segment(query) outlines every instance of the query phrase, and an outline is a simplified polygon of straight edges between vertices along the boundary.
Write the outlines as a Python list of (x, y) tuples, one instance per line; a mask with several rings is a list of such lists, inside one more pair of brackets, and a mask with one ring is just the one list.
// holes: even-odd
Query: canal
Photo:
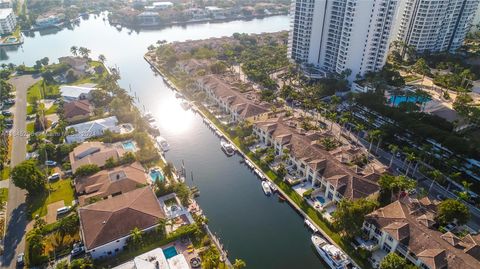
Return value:
[(228, 251), (231, 259), (240, 258), (246, 261), (248, 268), (324, 268), (310, 242), (310, 234), (303, 225), (303, 220), (285, 203), (280, 203), (276, 197), (266, 197), (263, 193), (258, 179), (241, 161), (238, 156), (228, 157), (221, 151), (218, 138), (203, 122), (201, 117), (190, 111), (184, 111), (176, 100), (174, 94), (150, 68), (143, 58), (146, 48), (158, 40), (179, 41), (225, 36), (229, 36), (235, 32), (252, 33), (273, 32), (288, 29), (289, 19), (286, 15), (255, 20), (200, 24), (137, 32), (132, 32), (127, 29), (118, 30), (99, 17), (95, 19), (92, 15), (88, 20), (81, 21), (80, 25), (72, 29), (66, 29), (53, 33), (35, 33), (35, 37), (25, 37), (25, 43), (19, 48), (0, 52), (0, 63), (10, 63), (32, 65), (40, 58), (49, 57), (50, 61), (57, 61), (58, 57), (70, 54), (70, 46), (87, 47), (92, 51), (91, 57), (95, 59), (100, 54), (105, 54), (108, 66), (117, 66), (121, 74), (121, 86), (132, 91), (140, 100), (139, 107), (144, 107), (154, 115), (160, 124), (161, 135), (169, 141), (171, 149), (166, 155), (167, 160), (172, 161), (178, 168), (184, 161), (188, 175), (193, 172), (194, 180), (188, 179), (188, 184), (198, 186), (200, 193), (198, 201), (208, 218), (211, 230), (218, 235)]

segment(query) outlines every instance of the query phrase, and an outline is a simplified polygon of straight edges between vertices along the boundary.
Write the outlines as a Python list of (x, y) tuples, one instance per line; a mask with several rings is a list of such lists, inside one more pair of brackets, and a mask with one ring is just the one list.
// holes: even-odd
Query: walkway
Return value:
[[(16, 268), (16, 257), (18, 253), (24, 252), (25, 243), (24, 238), (28, 221), (25, 200), (25, 191), (18, 188), (10, 181), (9, 186), (9, 195), (7, 205), (7, 231), (4, 244), (5, 248), (4, 254), (1, 260), (2, 261), (1, 268)], [(11, 132), (13, 139), (11, 161), (11, 168), (25, 160), (26, 154), (26, 146), (28, 139), (28, 135), (26, 132), (26, 122), (27, 92), (28, 88), (37, 82), (41, 78), (28, 75), (22, 75), (9, 80), (16, 90), (16, 102), (14, 108), (14, 119), (13, 128)]]

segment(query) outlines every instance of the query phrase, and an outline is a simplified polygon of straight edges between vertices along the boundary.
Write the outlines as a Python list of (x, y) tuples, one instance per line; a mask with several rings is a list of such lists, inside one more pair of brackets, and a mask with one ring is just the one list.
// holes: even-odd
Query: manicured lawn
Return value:
[(0, 180), (4, 180), (9, 178), (10, 174), (10, 168), (11, 167), (7, 166), (1, 171), (1, 176)]
[(31, 105), (27, 105), (27, 112), (26, 110), (27, 115), (29, 115), (33, 114), (33, 106)]
[(35, 99), (39, 100), (43, 99), (47, 99), (57, 97), (60, 93), (59, 86), (57, 85), (49, 85), (45, 84), (44, 86), (43, 80), (40, 80), (28, 89), (27, 98), (28, 103), (32, 103)]
[(27, 133), (32, 134), (30, 133), (34, 133), (34, 122), (29, 122), (31, 123), (27, 123), (26, 129)]
[(47, 205), (55, 202), (63, 200), (66, 206), (71, 204), (74, 198), (74, 192), (71, 183), (71, 179), (63, 179), (56, 182), (49, 184), (50, 188), (50, 195), (47, 191), (45, 194), (41, 194), (29, 199), (28, 203), (29, 205), (29, 213), (30, 211), (32, 220), (35, 216), (35, 215), (44, 216), (47, 214)]

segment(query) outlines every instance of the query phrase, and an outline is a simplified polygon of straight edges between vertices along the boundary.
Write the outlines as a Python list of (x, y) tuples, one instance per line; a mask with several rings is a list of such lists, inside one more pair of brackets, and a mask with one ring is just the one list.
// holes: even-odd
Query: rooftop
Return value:
[(140, 163), (134, 161), (134, 163), (121, 166), (106, 170), (103, 170), (87, 177), (75, 178), (75, 187), (76, 191), (79, 195), (79, 201), (80, 205), (84, 205), (91, 198), (97, 197), (101, 199), (113, 195), (117, 195), (120, 193), (125, 193), (137, 189), (137, 188), (148, 184), (148, 177)]
[(443, 234), (432, 227), (435, 223), (436, 205), (427, 198), (419, 200), (408, 198), (396, 201), (367, 215), (366, 222), (373, 224), (387, 233), (405, 246), (425, 263), (429, 268), (443, 268), (446, 264), (448, 268), (463, 269), (467, 269), (480, 268), (480, 238), (477, 236), (468, 235), (461, 239), (449, 232)]
[(125, 149), (121, 145), (117, 144), (108, 144), (96, 141), (86, 142), (74, 148), (73, 150), (69, 155), (69, 159), (71, 164), (72, 170), (75, 174), (77, 168), (83, 165), (92, 164), (102, 167), (105, 163), (107, 159), (112, 158), (115, 160), (117, 160), (125, 154)]
[(90, 250), (115, 240), (129, 235), (131, 231), (135, 228), (142, 230), (156, 226), (160, 218), (166, 218), (151, 187), (143, 187), (114, 197), (110, 199), (103, 200), (93, 204), (79, 208), (80, 223), (83, 237), (86, 248)]

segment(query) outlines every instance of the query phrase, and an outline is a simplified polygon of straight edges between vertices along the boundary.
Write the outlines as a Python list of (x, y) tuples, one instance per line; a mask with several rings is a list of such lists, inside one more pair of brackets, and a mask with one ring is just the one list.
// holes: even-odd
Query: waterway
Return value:
[(159, 40), (180, 41), (214, 37), (229, 36), (236, 32), (250, 33), (274, 32), (288, 29), (289, 19), (286, 15), (246, 21), (238, 21), (177, 26), (148, 31), (132, 32), (127, 29), (118, 30), (101, 19), (92, 17), (73, 29), (66, 29), (51, 33), (35, 33), (35, 37), (25, 37), (23, 47), (0, 52), (0, 63), (10, 63), (32, 65), (39, 59), (46, 57), (55, 62), (58, 57), (70, 54), (70, 46), (83, 46), (92, 50), (91, 57), (95, 58), (100, 54), (105, 54), (108, 66), (117, 66), (121, 73), (120, 85), (127, 89), (132, 88), (132, 95), (139, 96), (139, 106), (151, 112), (159, 120), (161, 135), (168, 140), (171, 149), (166, 155), (167, 160), (172, 161), (178, 168), (184, 160), (188, 176), (193, 171), (194, 180), (188, 179), (188, 184), (198, 186), (201, 194), (198, 201), (208, 218), (211, 230), (219, 236), (229, 253), (230, 258), (241, 258), (247, 262), (247, 267), (264, 269), (269, 268), (285, 269), (298, 268), (324, 268), (310, 242), (310, 233), (303, 225), (303, 221), (289, 205), (279, 202), (276, 197), (266, 197), (263, 193), (258, 179), (245, 165), (240, 163), (241, 158), (237, 156), (228, 157), (221, 151), (218, 138), (203, 122), (200, 116), (181, 108), (172, 91), (166, 87), (162, 79), (153, 72), (143, 58), (148, 46)]

